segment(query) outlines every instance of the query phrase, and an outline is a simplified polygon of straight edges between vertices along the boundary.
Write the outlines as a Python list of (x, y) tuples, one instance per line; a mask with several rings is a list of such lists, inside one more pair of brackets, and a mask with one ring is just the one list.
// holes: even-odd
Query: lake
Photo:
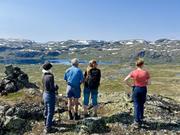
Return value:
[[(0, 64), (42, 64), (46, 62), (44, 61), (48, 61), (52, 63), (57, 64), (70, 65), (71, 63), (70, 64), (70, 59), (0, 59)], [(102, 65), (106, 65), (119, 64), (117, 63), (103, 61), (99, 61), (98, 64)], [(80, 60), (80, 64), (88, 64), (88, 61), (86, 60)]]

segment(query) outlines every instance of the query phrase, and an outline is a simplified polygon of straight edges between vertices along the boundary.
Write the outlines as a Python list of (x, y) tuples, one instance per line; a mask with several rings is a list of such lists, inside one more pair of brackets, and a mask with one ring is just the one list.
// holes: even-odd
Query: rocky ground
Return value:
[[(68, 120), (66, 103), (67, 105), (67, 99), (62, 96), (58, 98), (58, 102), (56, 108), (56, 112), (54, 122), (54, 126), (51, 135), (57, 135), (62, 134), (66, 135), (81, 134), (89, 134), (122, 135), (126, 134), (129, 135), (141, 135), (145, 134), (154, 135), (159, 134), (180, 135), (180, 104), (172, 99), (158, 95), (148, 95), (147, 100), (145, 107), (145, 122), (142, 128), (136, 129), (133, 128), (133, 106), (131, 102), (128, 94), (120, 92), (113, 92), (111, 93), (103, 93), (99, 94), (99, 108), (98, 117), (91, 117), (84, 119), (77, 121), (70, 121)], [(23, 91), (24, 96), (16, 102), (6, 101), (1, 98), (0, 105), (0, 135), (23, 135), (21, 134), (30, 135), (38, 135), (43, 134), (44, 123), (43, 120), (43, 108), (41, 96), (42, 96), (40, 92), (31, 89)], [(89, 109), (90, 115), (92, 112), (92, 108), (90, 105)], [(82, 108), (79, 109), (82, 115)]]

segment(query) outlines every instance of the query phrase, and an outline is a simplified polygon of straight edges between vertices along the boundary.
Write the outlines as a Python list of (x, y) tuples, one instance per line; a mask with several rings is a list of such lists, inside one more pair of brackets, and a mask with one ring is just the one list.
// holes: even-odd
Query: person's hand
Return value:
[(55, 86), (55, 91), (58, 91), (59, 87), (56, 83), (55, 85), (54, 88)]
[(58, 91), (55, 91), (55, 94), (58, 95)]

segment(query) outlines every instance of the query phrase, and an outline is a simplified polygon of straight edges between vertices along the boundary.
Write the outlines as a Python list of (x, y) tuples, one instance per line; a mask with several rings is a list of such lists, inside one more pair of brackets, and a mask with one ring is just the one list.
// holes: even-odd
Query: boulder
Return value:
[(5, 66), (5, 74), (8, 76), (12, 74), (13, 72), (13, 66), (12, 65), (9, 65)]
[(16, 117), (18, 116), (9, 117), (11, 116), (6, 116), (6, 119), (4, 123), (4, 128), (8, 130), (17, 130), (22, 129), (23, 126), (24, 128), (25, 120), (23, 119)]
[(24, 85), (26, 86), (29, 82), (28, 79), (29, 81), (28, 75), (24, 73), (23, 74), (19, 74), (18, 78), (17, 78), (19, 82), (20, 82)]
[(8, 109), (5, 114), (7, 116), (13, 116), (15, 112), (15, 108), (13, 107), (12, 107)]
[(6, 111), (11, 107), (7, 105), (0, 105), (0, 113), (1, 117), (3, 115), (5, 115)]
[(17, 91), (17, 87), (14, 82), (10, 82), (6, 84), (4, 88), (6, 92), (11, 93), (12, 92), (16, 92)]
[(104, 118), (105, 122), (108, 123), (114, 123), (119, 122), (125, 124), (132, 124), (134, 120), (133, 116), (131, 115), (129, 114), (131, 113), (124, 112), (120, 112), (122, 113), (117, 113), (113, 114), (110, 116)]
[(25, 88), (23, 87), (29, 88), (33, 88), (37, 89), (40, 87), (38, 87), (34, 84), (29, 82), (29, 78), (27, 74), (22, 71), (19, 67), (13, 67), (12, 65), (9, 65), (5, 66), (5, 72), (6, 76), (4, 77), (0, 83), (0, 91), (1, 95), (6, 95), (1, 93), (4, 93), (2, 92), (8, 93), (15, 92), (19, 90)]
[(89, 135), (90, 133), (88, 132), (90, 132), (88, 127), (84, 125), (79, 125), (81, 126), (77, 126), (77, 130), (79, 133), (79, 135)]
[(23, 103), (18, 104), (16, 105), (14, 115), (18, 116), (19, 117), (24, 119), (37, 120), (42, 120), (43, 118), (44, 109), (42, 105), (34, 104), (30, 103), (32, 104)]
[(106, 124), (105, 120), (101, 117), (88, 117), (90, 118), (86, 118), (81, 121), (80, 131), (92, 133), (101, 133), (105, 131), (106, 131)]

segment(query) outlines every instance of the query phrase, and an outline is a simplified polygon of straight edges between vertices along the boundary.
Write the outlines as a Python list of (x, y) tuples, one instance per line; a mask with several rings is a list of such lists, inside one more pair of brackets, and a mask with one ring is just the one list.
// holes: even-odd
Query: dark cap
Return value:
[(42, 67), (44, 70), (48, 70), (52, 68), (53, 67), (51, 63), (50, 62), (46, 62)]

